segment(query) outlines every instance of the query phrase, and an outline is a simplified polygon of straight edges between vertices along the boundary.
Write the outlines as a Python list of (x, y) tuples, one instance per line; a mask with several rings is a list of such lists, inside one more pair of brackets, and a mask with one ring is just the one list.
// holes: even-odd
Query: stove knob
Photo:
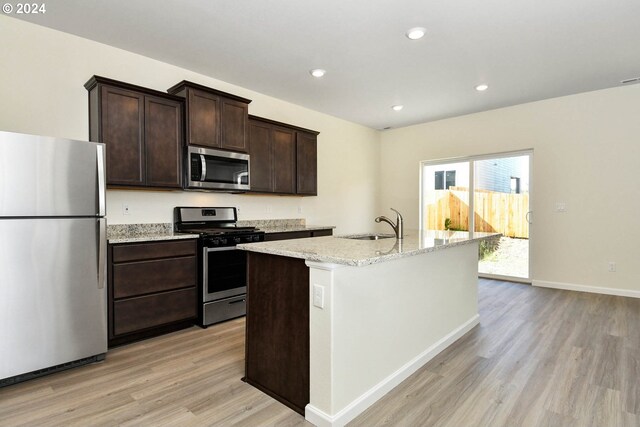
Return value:
[(252, 240), (252, 236), (246, 236), (245, 239), (246, 242), (251, 242)]
[(233, 239), (235, 243), (241, 243), (241, 239), (240, 237), (236, 237)]
[(225, 238), (221, 238), (220, 240), (220, 244), (225, 245), (227, 244), (227, 239)]
[(214, 246), (218, 246), (220, 244), (219, 239), (212, 239), (211, 242)]
[(255, 235), (254, 237), (253, 235), (253, 241), (257, 242), (260, 241), (260, 237), (259, 235)]

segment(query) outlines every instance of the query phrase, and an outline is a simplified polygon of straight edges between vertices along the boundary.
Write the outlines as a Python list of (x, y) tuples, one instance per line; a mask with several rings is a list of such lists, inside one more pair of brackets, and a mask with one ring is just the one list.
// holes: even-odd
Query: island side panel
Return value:
[[(311, 379), (311, 401), (307, 409), (307, 419), (322, 425), (344, 425), (477, 323), (477, 242), (418, 255), (361, 267), (341, 266), (311, 262), (311, 281), (325, 287), (325, 309), (311, 306)], [(323, 350), (330, 347), (330, 354)]]
[(245, 381), (303, 415), (305, 406), (309, 403), (309, 270), (303, 259), (298, 259), (252, 252), (248, 251), (246, 338)]

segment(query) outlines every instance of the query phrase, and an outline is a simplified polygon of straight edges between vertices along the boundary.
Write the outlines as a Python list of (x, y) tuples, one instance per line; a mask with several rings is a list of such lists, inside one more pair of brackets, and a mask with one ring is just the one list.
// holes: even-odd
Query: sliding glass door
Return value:
[(426, 229), (489, 232), (501, 233), (503, 237), (481, 242), (479, 254), (479, 274), (484, 276), (526, 281), (530, 280), (530, 258), (529, 253), (530, 231), (530, 176), (532, 156), (532, 151), (505, 153), (487, 156), (480, 156), (444, 161), (422, 162), (421, 191), (421, 228)]

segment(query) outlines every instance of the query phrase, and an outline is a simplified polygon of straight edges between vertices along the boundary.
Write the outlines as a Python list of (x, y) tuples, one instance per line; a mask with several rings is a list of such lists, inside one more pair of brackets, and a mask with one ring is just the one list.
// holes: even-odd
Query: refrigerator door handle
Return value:
[(97, 180), (98, 212), (98, 216), (106, 216), (106, 203), (105, 170), (104, 145), (96, 145), (97, 176)]
[(98, 268), (97, 276), (98, 284), (98, 289), (103, 289), (105, 285), (106, 277), (106, 250), (107, 246), (106, 233), (106, 218), (101, 218), (97, 220), (98, 232), (97, 264)]

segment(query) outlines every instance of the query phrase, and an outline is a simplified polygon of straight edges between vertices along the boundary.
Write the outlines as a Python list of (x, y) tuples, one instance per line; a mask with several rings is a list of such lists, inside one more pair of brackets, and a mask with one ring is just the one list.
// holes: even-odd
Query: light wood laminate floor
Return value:
[[(640, 300), (636, 299), (554, 290), (496, 281), (479, 280), (481, 324), (435, 358), (351, 423), (356, 426), (640, 426)], [(244, 319), (238, 319), (206, 329), (194, 328), (111, 350), (105, 362), (71, 370), (0, 389), (0, 426), (27, 425), (85, 426), (118, 425), (146, 426), (233, 425), (247, 426), (268, 425), (291, 426), (310, 425), (300, 416), (262, 393), (240, 381), (244, 368)]]

